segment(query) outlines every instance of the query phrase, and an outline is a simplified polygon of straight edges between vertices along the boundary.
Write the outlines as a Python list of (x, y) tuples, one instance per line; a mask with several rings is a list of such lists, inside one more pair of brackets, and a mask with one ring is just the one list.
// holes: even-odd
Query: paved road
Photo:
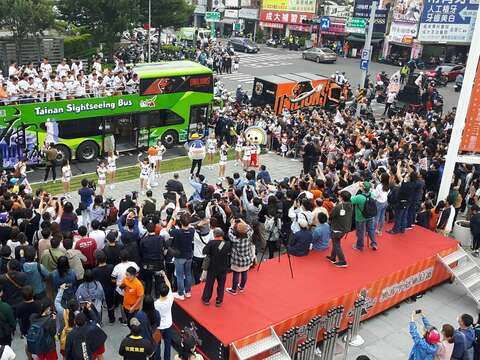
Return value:
[[(408, 358), (408, 354), (412, 346), (412, 341), (408, 332), (408, 323), (412, 311), (422, 309), (436, 327), (440, 329), (443, 323), (450, 323), (456, 327), (456, 317), (463, 313), (470, 313), (476, 318), (477, 313), (475, 303), (465, 293), (459, 285), (445, 283), (428, 292), (415, 303), (404, 303), (398, 308), (394, 308), (363, 323), (359, 333), (365, 339), (365, 344), (357, 348), (349, 348), (348, 359), (352, 360), (362, 354), (367, 355), (373, 360), (403, 360)], [(267, 154), (261, 156), (261, 163), (266, 165), (270, 172), (273, 179), (278, 179), (300, 173), (301, 162), (289, 160), (272, 154)], [(115, 322), (115, 325), (105, 325), (105, 330), (109, 337), (106, 344), (106, 359), (118, 359), (117, 350), (122, 339), (127, 333), (127, 328)], [(118, 200), (127, 192), (140, 189), (137, 179), (117, 184), (114, 190), (107, 189), (107, 196), (112, 196)], [(159, 186), (153, 189), (155, 198), (161, 199), (165, 183), (173, 174), (163, 174), (159, 182)], [(216, 167), (201, 169), (210, 184), (216, 181), (218, 169)], [(17, 353), (17, 359), (24, 359), (23, 350), (23, 342), (16, 336), (14, 342), (14, 349)], [(191, 188), (188, 184), (188, 171), (179, 171), (180, 179), (184, 184), (186, 192), (191, 194)], [(234, 162), (230, 161), (227, 164), (226, 174), (231, 176), (239, 167), (234, 166)], [(78, 196), (75, 192), (71, 194), (73, 203), (78, 203)], [(236, 301), (233, 297), (226, 295), (225, 302)], [(337, 355), (334, 360), (343, 360), (342, 355)], [(380, 236), (379, 241), (381, 253), (382, 238)], [(187, 301), (200, 301), (197, 297)], [(319, 283), (328, 280), (319, 278)], [(366, 269), (356, 269), (361, 272)]]
[[(309, 72), (329, 76), (337, 70), (345, 71), (348, 78), (355, 87), (358, 83), (361, 75), (358, 59), (347, 59), (339, 58), (335, 64), (318, 64), (315, 62), (302, 59), (300, 51), (290, 51), (286, 49), (270, 48), (262, 46), (260, 52), (256, 54), (249, 54), (239, 53), (240, 59), (240, 66), (239, 71), (231, 74), (217, 75), (229, 90), (234, 91), (238, 84), (242, 84), (244, 89), (251, 95), (254, 76), (299, 72)], [(449, 109), (457, 104), (458, 100), (458, 93), (453, 92), (453, 85), (451, 82), (448, 87), (439, 89), (445, 98), (445, 109)], [(96, 162), (84, 163), (73, 162), (72, 167), (73, 175), (95, 172)], [(371, 73), (376, 74), (381, 71), (386, 71), (388, 75), (394, 73), (398, 67), (377, 63), (371, 63)], [(126, 154), (122, 154), (118, 162), (119, 167), (131, 165), (137, 162), (136, 154)], [(167, 151), (165, 159), (186, 155), (182, 145)], [(43, 169), (38, 169), (28, 174), (30, 182), (39, 182), (43, 180)], [(384, 105), (373, 102), (374, 113), (380, 115), (383, 111)]]

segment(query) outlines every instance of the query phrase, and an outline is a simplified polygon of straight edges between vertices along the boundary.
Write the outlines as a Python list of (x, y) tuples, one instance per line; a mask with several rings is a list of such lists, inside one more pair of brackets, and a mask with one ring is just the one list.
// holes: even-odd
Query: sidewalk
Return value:
[[(261, 164), (265, 165), (270, 173), (272, 180), (280, 180), (287, 176), (298, 176), (300, 172), (302, 165), (300, 161), (283, 158), (277, 155), (267, 153), (260, 156)], [(138, 179), (114, 184), (114, 189), (110, 189), (107, 184), (104, 197), (110, 197), (114, 199), (118, 202), (129, 192), (138, 191), (141, 199), (145, 198), (140, 193), (140, 181)], [(154, 198), (157, 198), (157, 205), (163, 204), (163, 194), (165, 191), (165, 185), (168, 180), (173, 178), (173, 173), (162, 173), (158, 181), (159, 185), (152, 188)], [(215, 184), (218, 180), (218, 163), (211, 166), (206, 165), (207, 159), (204, 159), (201, 172), (206, 178), (208, 184)], [(183, 183), (187, 197), (191, 195), (193, 190), (189, 183), (190, 169), (176, 171), (179, 175), (179, 181)], [(236, 166), (235, 161), (227, 161), (225, 176), (233, 177), (234, 172), (238, 172), (244, 179), (244, 174), (241, 165)], [(70, 194), (72, 203), (77, 206), (79, 202), (78, 189), (72, 189)], [(86, 175), (85, 178), (97, 182), (97, 176), (93, 174), (91, 175)], [(140, 170), (133, 167), (131, 171), (135, 171), (139, 174)]]

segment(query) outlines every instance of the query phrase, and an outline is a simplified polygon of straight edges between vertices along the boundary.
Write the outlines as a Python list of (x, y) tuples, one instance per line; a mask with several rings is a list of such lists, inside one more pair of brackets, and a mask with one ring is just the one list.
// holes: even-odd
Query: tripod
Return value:
[[(278, 261), (280, 262), (282, 246), (285, 248), (287, 255), (289, 266), (291, 277), (293, 280), (294, 276), (293, 269), (289, 252), (285, 245), (281, 240), (280, 238), (278, 239), (276, 243), (277, 243), (278, 253)], [(267, 250), (268, 245), (267, 247), (266, 245), (263, 250), (261, 258), (259, 263), (257, 267), (257, 272), (259, 271)], [(271, 231), (270, 233), (268, 241), (267, 239), (267, 245), (271, 237), (272, 233)]]

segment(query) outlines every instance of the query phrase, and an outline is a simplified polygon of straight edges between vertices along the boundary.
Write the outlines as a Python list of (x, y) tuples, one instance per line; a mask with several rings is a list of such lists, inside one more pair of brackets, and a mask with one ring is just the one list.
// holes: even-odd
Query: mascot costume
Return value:
[(188, 155), (192, 162), (190, 174), (194, 174), (195, 167), (197, 167), (196, 175), (197, 177), (200, 173), (202, 162), (206, 155), (206, 150), (204, 142), (201, 139), (200, 135), (195, 133), (196, 134), (192, 134), (191, 139), (187, 146)]
[(250, 126), (245, 130), (244, 135), (246, 142), (252, 146), (251, 153), (250, 166), (257, 167), (259, 166), (258, 160), (260, 153), (260, 149), (261, 151), (260, 145), (267, 145), (267, 133), (262, 127), (258, 126)]

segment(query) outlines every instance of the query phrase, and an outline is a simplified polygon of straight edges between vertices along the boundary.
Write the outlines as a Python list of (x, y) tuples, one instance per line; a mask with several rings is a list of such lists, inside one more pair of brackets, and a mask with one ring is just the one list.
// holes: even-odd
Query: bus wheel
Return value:
[(58, 152), (57, 158), (57, 162), (60, 164), (65, 160), (71, 160), (71, 151), (67, 146), (63, 145), (56, 145), (55, 147)]
[(162, 136), (161, 140), (165, 147), (168, 149), (172, 148), (172, 147), (178, 143), (178, 137), (176, 132), (174, 131), (166, 131)]
[(97, 144), (95, 142), (91, 141), (87, 141), (80, 144), (80, 145), (77, 149), (77, 159), (81, 162), (86, 162), (91, 161), (97, 158), (99, 153), (99, 148)]

